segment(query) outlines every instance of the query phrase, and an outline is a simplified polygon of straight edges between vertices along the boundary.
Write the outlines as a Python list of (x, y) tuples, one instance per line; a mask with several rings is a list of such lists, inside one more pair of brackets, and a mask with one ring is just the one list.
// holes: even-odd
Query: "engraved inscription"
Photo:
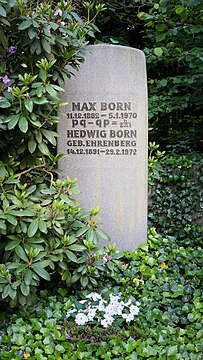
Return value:
[(86, 155), (86, 154), (95, 155), (136, 155), (137, 151), (136, 147), (137, 129), (136, 130), (137, 114), (131, 101), (113, 101), (109, 102), (83, 101), (84, 102), (77, 101), (70, 104), (70, 111), (66, 113), (68, 123), (67, 136), (67, 154)]

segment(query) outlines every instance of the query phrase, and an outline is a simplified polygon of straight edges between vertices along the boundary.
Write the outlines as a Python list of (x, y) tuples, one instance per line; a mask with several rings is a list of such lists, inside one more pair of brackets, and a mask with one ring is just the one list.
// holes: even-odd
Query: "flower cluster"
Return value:
[(12, 54), (16, 53), (17, 49), (17, 47), (15, 46), (11, 46), (8, 48), (8, 52), (11, 54)]
[[(7, 84), (10, 84), (11, 80), (8, 76), (9, 75), (5, 75), (2, 77), (0, 77), (0, 81), (2, 84), (2, 90), (6, 90), (8, 92), (12, 92), (12, 87)], [(2, 96), (0, 96), (0, 99), (2, 99)], [(5, 85), (7, 86), (4, 86)]]
[(108, 261), (112, 260), (112, 256), (108, 254), (106, 254), (103, 258), (104, 262), (108, 262)]
[(59, 9), (55, 11), (54, 16), (55, 17), (61, 17), (62, 15), (63, 14), (61, 9)]
[(76, 324), (80, 325), (84, 325), (90, 322), (95, 321), (101, 324), (105, 329), (109, 326), (119, 317), (123, 321), (129, 322), (133, 320), (135, 316), (139, 314), (139, 307), (137, 307), (141, 304), (137, 301), (134, 305), (131, 300), (125, 301), (121, 300), (122, 293), (120, 293), (117, 295), (110, 294), (108, 301), (103, 299), (102, 295), (95, 292), (92, 292), (86, 296), (86, 299), (79, 301), (79, 305), (80, 309), (78, 311), (74, 303), (71, 308), (68, 312), (66, 317), (74, 316)]

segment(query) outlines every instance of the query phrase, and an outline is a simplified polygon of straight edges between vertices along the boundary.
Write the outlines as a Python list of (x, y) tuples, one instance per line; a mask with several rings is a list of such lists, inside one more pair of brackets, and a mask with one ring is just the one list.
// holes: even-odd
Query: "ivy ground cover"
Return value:
[[(203, 359), (203, 316), (202, 259), (203, 251), (201, 246), (192, 246), (185, 248), (177, 244), (174, 238), (163, 238), (151, 228), (148, 238), (148, 244), (143, 244), (134, 252), (125, 251), (120, 259), (111, 264), (112, 260), (108, 260), (110, 266), (114, 270), (93, 289), (81, 289), (72, 293), (65, 288), (59, 287), (50, 294), (48, 290), (44, 290), (39, 293), (38, 301), (33, 307), (21, 307), (12, 314), (1, 312), (1, 342), (0, 349), (1, 359), (63, 360), (68, 359), (144, 359), (195, 359), (199, 360)], [(101, 321), (101, 314), (107, 312), (107, 306), (111, 313), (106, 317), (112, 321)], [(101, 298), (105, 307), (97, 309)], [(112, 310), (112, 305), (116, 304), (117, 310)]]

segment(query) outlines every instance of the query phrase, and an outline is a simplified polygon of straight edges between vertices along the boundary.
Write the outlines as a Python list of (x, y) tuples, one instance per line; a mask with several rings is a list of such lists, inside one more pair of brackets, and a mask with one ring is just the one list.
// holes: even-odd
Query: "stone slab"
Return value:
[[(59, 167), (62, 171), (64, 177), (77, 177), (81, 194), (77, 197), (81, 202), (82, 206), (88, 210), (97, 206), (101, 208), (100, 216), (102, 227), (111, 237), (111, 242), (116, 244), (120, 250), (135, 250), (138, 245), (147, 241), (147, 155), (148, 141), (147, 136), (148, 132), (147, 125), (147, 87), (145, 58), (143, 52), (132, 48), (114, 45), (99, 44), (87, 46), (86, 50), (85, 61), (71, 79), (67, 79), (65, 83), (65, 91), (62, 96), (62, 101), (69, 103), (64, 107), (60, 107), (58, 130), (58, 151), (69, 155), (59, 161)], [(107, 242), (100, 242), (100, 245), (107, 245)]]

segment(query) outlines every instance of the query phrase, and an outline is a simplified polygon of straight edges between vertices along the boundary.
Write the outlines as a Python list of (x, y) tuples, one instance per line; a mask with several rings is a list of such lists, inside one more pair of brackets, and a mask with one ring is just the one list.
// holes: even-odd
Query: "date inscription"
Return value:
[(115, 156), (136, 155), (137, 153), (136, 145), (137, 131), (137, 113), (135, 109), (135, 106), (131, 101), (125, 102), (120, 101), (116, 102), (104, 102), (87, 101), (85, 102), (72, 102), (66, 115), (68, 125), (67, 130), (67, 154), (78, 155), (100, 155)]

